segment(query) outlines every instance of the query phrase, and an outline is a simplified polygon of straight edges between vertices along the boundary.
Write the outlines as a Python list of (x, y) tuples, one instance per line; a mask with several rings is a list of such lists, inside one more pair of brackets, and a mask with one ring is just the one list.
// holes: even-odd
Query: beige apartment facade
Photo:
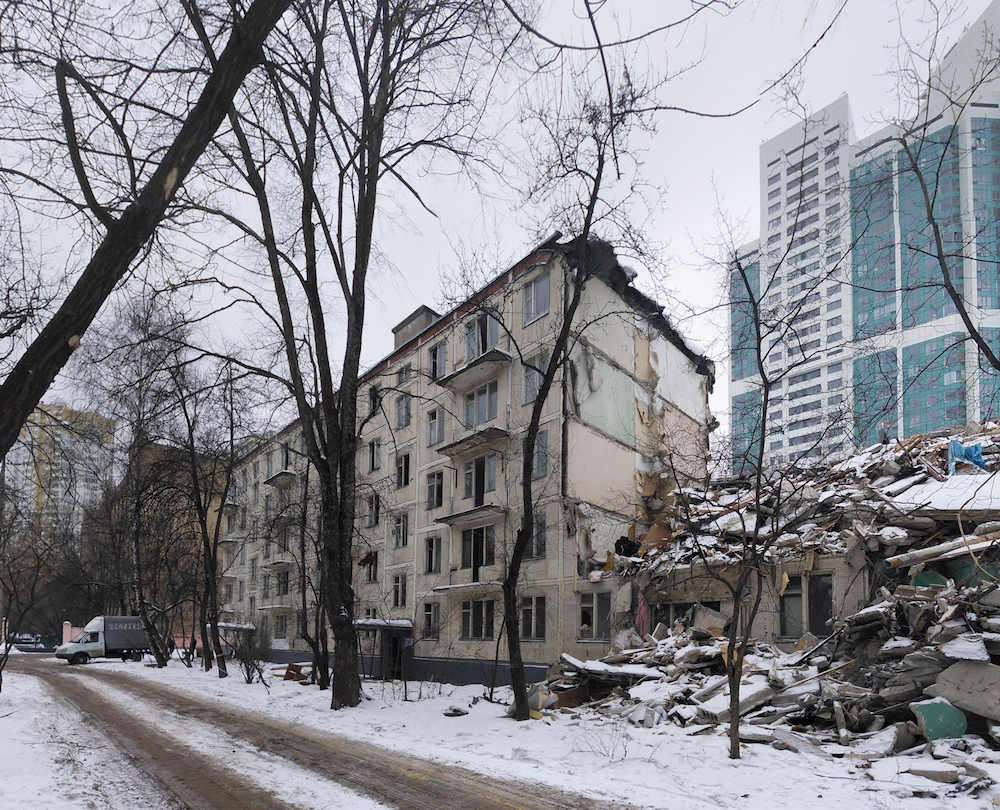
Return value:
[[(422, 306), (394, 329), (395, 350), (365, 374), (360, 388), (355, 594), (365, 671), (372, 674), (466, 680), (504, 680), (506, 671), (501, 587), (521, 516), (522, 445), (539, 383), (562, 321), (570, 274), (568, 250), (550, 240), (444, 315)], [(643, 493), (705, 475), (714, 365), (673, 330), (659, 306), (633, 288), (629, 275), (605, 247), (603, 266), (588, 279), (573, 327), (569, 358), (559, 369), (543, 409), (532, 467), (535, 529), (521, 572), (519, 624), (524, 659), (536, 675), (565, 651), (584, 660), (605, 655), (615, 632), (633, 622), (635, 595), (615, 570), (615, 550), (636, 537), (647, 515)], [(306, 644), (288, 633), (297, 611), (308, 610), (314, 557), (309, 544), (282, 541), (265, 556), (262, 536), (280, 536), (279, 515), (295, 525), (296, 503), (309, 491), (294, 425), (247, 459), (237, 472), (232, 535), (227, 532), (224, 594), (234, 597), (225, 608), (270, 625), (275, 645), (305, 651)], [(303, 590), (275, 595), (275, 576), (284, 571), (305, 573)]]

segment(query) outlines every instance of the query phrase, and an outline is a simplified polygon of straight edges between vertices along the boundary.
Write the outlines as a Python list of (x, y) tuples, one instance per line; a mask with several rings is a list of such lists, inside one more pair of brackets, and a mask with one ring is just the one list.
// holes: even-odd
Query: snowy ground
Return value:
[[(482, 701), (483, 688), (409, 684), (405, 700), (402, 685), (371, 683), (364, 686), (368, 697), (357, 710), (329, 711), (329, 693), (274, 679), (269, 692), (260, 683), (249, 686), (233, 676), (221, 682), (214, 674), (188, 669), (175, 661), (161, 671), (132, 663), (96, 662), (89, 666), (116, 670), (225, 703), (499, 777), (540, 782), (591, 796), (612, 805), (623, 802), (654, 808), (706, 808), (729, 807), (769, 810), (780, 808), (891, 808), (923, 810), (945, 806), (959, 810), (990, 807), (995, 793), (934, 799), (913, 797), (895, 775), (876, 768), (880, 781), (874, 782), (858, 763), (778, 750), (762, 745), (747, 746), (739, 763), (727, 759), (727, 742), (718, 730), (696, 735), (672, 725), (661, 725), (649, 730), (589, 714), (559, 714), (549, 719), (516, 723), (505, 717), (505, 706)], [(13, 799), (31, 790), (34, 782), (21, 776), (44, 762), (45, 773), (67, 769), (62, 761), (70, 742), (56, 730), (51, 713), (65, 708), (46, 704), (42, 686), (28, 676), (7, 673), (0, 702), (0, 734), (0, 807), (22, 806)], [(296, 797), (301, 807), (311, 807), (310, 791), (329, 792), (330, 784), (310, 773), (278, 773), (262, 752), (250, 752), (229, 764), (237, 772), (264, 774), (268, 788), (281, 793), (294, 783), (302, 792)], [(377, 806), (363, 798), (345, 801), (343, 807), (369, 808)], [(465, 717), (444, 717), (444, 711), (453, 705), (469, 710)], [(68, 803), (40, 802), (41, 807), (107, 806)], [(231, 757), (232, 745), (219, 744), (218, 757)], [(86, 770), (89, 763), (76, 752), (78, 767)], [(125, 706), (136, 699), (122, 694), (118, 701)], [(195, 739), (197, 730), (184, 732)], [(906, 774), (904, 781), (920, 779)]]
[(160, 798), (160, 788), (147, 780), (137, 777), (132, 767), (113, 750), (110, 742), (66, 702), (54, 698), (49, 690), (38, 678), (4, 672), (3, 688), (0, 698), (0, 809), (26, 808), (106, 810), (123, 807), (123, 797), (128, 797), (128, 806), (164, 810), (172, 806)]

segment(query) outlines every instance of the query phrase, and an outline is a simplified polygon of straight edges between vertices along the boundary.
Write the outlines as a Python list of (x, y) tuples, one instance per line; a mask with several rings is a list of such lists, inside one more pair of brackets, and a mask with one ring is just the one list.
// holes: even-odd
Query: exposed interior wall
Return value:
[(634, 514), (635, 488), (635, 455), (633, 451), (596, 432), (577, 420), (570, 420), (567, 425), (568, 440), (567, 471), (567, 495), (611, 511)]

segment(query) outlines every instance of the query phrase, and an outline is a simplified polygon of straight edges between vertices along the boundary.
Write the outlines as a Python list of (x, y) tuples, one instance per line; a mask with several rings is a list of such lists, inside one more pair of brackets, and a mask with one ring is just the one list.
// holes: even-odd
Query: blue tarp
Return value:
[(967, 447), (962, 445), (958, 440), (951, 440), (949, 445), (948, 464), (948, 475), (955, 475), (955, 466), (957, 461), (963, 461), (968, 462), (987, 472), (987, 467), (983, 458), (981, 442)]

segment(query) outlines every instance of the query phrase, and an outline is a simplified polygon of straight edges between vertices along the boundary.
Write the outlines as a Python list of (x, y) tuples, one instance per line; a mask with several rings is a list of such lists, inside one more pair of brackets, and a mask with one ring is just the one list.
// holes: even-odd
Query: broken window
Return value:
[(479, 600), (475, 601), (466, 601), (462, 603), (462, 621), (461, 638), (466, 639), (492, 639), (494, 634), (494, 602), (490, 600)]
[(408, 485), (410, 478), (410, 458), (408, 453), (397, 455), (396, 460), (396, 488), (398, 489)]
[(400, 514), (395, 517), (394, 532), (393, 531), (394, 548), (400, 548), (408, 546), (408, 513)]
[(827, 635), (829, 630), (828, 622), (833, 619), (833, 578), (831, 574), (811, 575), (808, 579), (808, 631), (821, 638)]
[(498, 341), (499, 325), (498, 320), (492, 314), (484, 313), (465, 324), (465, 363), (470, 362), (496, 346)]
[(524, 286), (523, 306), (524, 319), (522, 324), (526, 325), (549, 313), (550, 283), (547, 271)]
[(521, 598), (521, 638), (528, 639), (543, 640), (545, 636), (545, 596)]
[(374, 550), (368, 553), (359, 563), (365, 568), (365, 582), (372, 583), (377, 582), (378, 576), (378, 552)]
[(802, 589), (802, 582), (801, 577), (790, 577), (780, 598), (779, 607), (779, 637), (799, 639), (803, 634)]
[(430, 348), (428, 352), (428, 372), (430, 380), (437, 380), (445, 375), (446, 367), (446, 344), (443, 342)]
[(496, 454), (492, 453), (466, 461), (463, 466), (464, 478), (464, 499), (473, 498), (475, 507), (483, 506), (485, 493), (496, 491)]
[(372, 386), (369, 390), (369, 415), (374, 415), (381, 408), (381, 392), (379, 386)]
[(495, 531), (493, 525), (464, 530), (462, 534), (462, 552), (461, 569), (472, 569), (472, 583), (481, 581), (481, 567), (495, 565)]
[(405, 573), (393, 575), (393, 608), (406, 607), (407, 589), (407, 577)]
[(443, 502), (443, 471), (427, 474), (426, 509), (429, 510), (441, 507)]
[(425, 542), (425, 573), (440, 573), (441, 569), (441, 537), (428, 537)]
[(438, 639), (440, 630), (440, 604), (436, 602), (424, 604), (424, 622), (422, 630), (422, 638), (429, 639)]
[(381, 468), (381, 442), (379, 437), (368, 443), (368, 471), (372, 472)]
[(379, 521), (380, 506), (379, 497), (376, 493), (367, 497), (366, 527), (373, 527), (377, 525)]
[(466, 396), (466, 427), (470, 429), (497, 418), (498, 410), (498, 387), (497, 380), (492, 380), (473, 392), (469, 392)]
[(584, 593), (579, 595), (579, 613), (580, 617), (579, 636), (580, 640), (606, 640), (610, 638), (611, 628), (610, 616), (611, 602), (611, 592), (600, 592), (598, 593)]

